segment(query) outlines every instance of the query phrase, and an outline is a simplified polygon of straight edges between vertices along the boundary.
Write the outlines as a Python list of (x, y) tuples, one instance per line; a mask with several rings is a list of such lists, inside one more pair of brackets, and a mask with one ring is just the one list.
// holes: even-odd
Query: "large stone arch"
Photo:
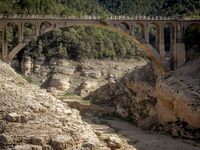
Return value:
[[(96, 23), (92, 22), (90, 23), (86, 23), (82, 22), (84, 23), (74, 24), (69, 24), (65, 23), (54, 26), (54, 23), (51, 24), (44, 32), (40, 33), (37, 37), (41, 36), (41, 35), (51, 31), (55, 29), (58, 29), (73, 26), (92, 26), (102, 28), (110, 31), (119, 33), (125, 36), (131, 40), (133, 42), (139, 47), (143, 49), (146, 53), (147, 55), (152, 61), (155, 67), (158, 74), (164, 74), (165, 72), (165, 71), (160, 60), (159, 54), (154, 50), (147, 46), (143, 44), (138, 40), (130, 35), (130, 34), (119, 29), (115, 27), (111, 24), (107, 25), (103, 25), (100, 23)], [(9, 53), (7, 62), (9, 63), (17, 54), (20, 50), (28, 44), (29, 43), (21, 43)]]

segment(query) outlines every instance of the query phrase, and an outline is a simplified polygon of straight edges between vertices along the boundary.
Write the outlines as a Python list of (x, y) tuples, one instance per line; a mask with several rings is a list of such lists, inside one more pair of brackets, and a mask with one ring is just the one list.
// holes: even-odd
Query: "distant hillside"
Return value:
[(7, 14), (16, 14), (14, 13), (23, 14), (43, 14), (62, 15), (78, 15), (101, 14), (105, 12), (102, 8), (98, 3), (97, 1), (93, 0), (0, 0), (0, 13)]
[(161, 15), (172, 16), (176, 15), (187, 16), (194, 16), (192, 17), (200, 16), (200, 1), (198, 0), (122, 0), (98, 0), (99, 3), (110, 12), (115, 14), (122, 15)]
[(107, 13), (111, 13), (119, 15), (168, 15), (166, 16), (174, 15), (191, 16), (195, 17), (196, 16), (200, 16), (200, 0), (0, 0), (0, 13), (11, 14), (15, 13), (24, 14), (44, 14), (67, 15), (97, 15), (101, 15)]

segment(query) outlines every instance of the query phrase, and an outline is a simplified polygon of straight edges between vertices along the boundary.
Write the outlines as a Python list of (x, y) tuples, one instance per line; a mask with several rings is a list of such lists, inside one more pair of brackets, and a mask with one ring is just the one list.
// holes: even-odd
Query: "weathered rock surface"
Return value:
[(103, 105), (114, 106), (116, 113), (122, 117), (132, 121), (139, 124), (142, 121), (153, 114), (153, 106), (155, 105), (156, 101), (154, 97), (154, 93), (155, 79), (153, 71), (152, 65), (149, 64), (149, 65), (141, 67), (130, 73), (126, 75), (121, 79), (116, 81), (114, 81), (113, 77), (113, 82), (108, 82), (110, 83), (100, 88), (85, 98), (88, 99), (95, 100), (94, 102), (98, 104)]
[(68, 81), (70, 81), (69, 77), (65, 76), (67, 75), (59, 74), (52, 74), (48, 80), (48, 87), (51, 88), (56, 88), (58, 90), (65, 91), (63, 90), (68, 90), (70, 86), (70, 82)]
[(32, 60), (31, 57), (30, 57), (24, 56), (26, 57), (23, 57), (21, 64), (21, 68), (22, 74), (27, 76), (28, 75), (31, 73), (32, 64)]
[[(158, 98), (158, 102), (156, 105), (156, 110), (158, 117), (160, 123), (164, 125), (172, 122), (174, 123), (171, 131), (174, 135), (178, 134), (185, 137), (200, 137), (200, 126), (200, 70), (200, 57), (194, 61), (190, 62), (175, 72), (169, 73), (165, 76), (159, 79), (156, 86), (156, 97)], [(186, 134), (186, 130), (194, 131), (190, 133), (192, 134), (187, 133)]]
[(54, 67), (52, 70), (52, 74), (58, 74), (69, 75), (73, 75), (75, 71), (75, 69), (64, 66), (56, 66), (58, 67)]
[(200, 139), (200, 77), (200, 57), (194, 61), (188, 63), (184, 66), (176, 71), (167, 73), (164, 77), (158, 78), (155, 77), (153, 69), (151, 65), (144, 66), (135, 70), (131, 73), (126, 75), (121, 79), (114, 82), (106, 85), (98, 89), (85, 98), (94, 100), (94, 103), (104, 106), (105, 105), (110, 106), (115, 108), (115, 112), (122, 117), (127, 119), (135, 123), (139, 126), (146, 129), (152, 129), (164, 131), (169, 133), (175, 136), (183, 136), (181, 137)]
[(92, 80), (87, 80), (89, 81), (85, 81), (82, 83), (81, 84), (76, 90), (76, 93), (79, 95), (84, 96), (88, 94), (89, 94), (90, 91), (94, 91), (98, 86), (98, 83), (96, 81)]
[(47, 93), (36, 86), (31, 85), (14, 72), (9, 66), (1, 62), (0, 63), (0, 104), (1, 108), (0, 113), (0, 149), (5, 149), (12, 148), (16, 150), (23, 150), (34, 149), (38, 150), (45, 149), (49, 150), (53, 148), (53, 149), (57, 150), (68, 149), (89, 149), (85, 145), (86, 143), (90, 143), (95, 146), (95, 150), (99, 148), (99, 141), (95, 134), (90, 127), (90, 126), (82, 121), (78, 111), (69, 108), (68, 106)]

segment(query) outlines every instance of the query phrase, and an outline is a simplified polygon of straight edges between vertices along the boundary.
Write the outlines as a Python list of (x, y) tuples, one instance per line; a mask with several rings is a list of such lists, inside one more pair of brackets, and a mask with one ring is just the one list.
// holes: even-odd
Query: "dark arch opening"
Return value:
[(123, 31), (128, 33), (130, 30), (130, 25), (125, 22), (121, 22), (119, 25), (119, 28)]
[(133, 32), (137, 40), (142, 41), (144, 40), (144, 25), (140, 23), (137, 23), (134, 25)]
[(165, 55), (165, 59), (170, 60), (172, 56), (173, 45), (174, 43), (173, 44), (174, 34), (174, 26), (170, 23), (166, 23), (164, 26), (164, 41)]
[(154, 24), (150, 24), (149, 31), (149, 42), (159, 53), (158, 49), (159, 51), (158, 39), (159, 41), (158, 37), (159, 39), (158, 35), (159, 29), (158, 31), (158, 26)]
[(44, 31), (52, 25), (50, 22), (46, 21), (45, 21), (41, 23), (40, 28), (40, 34), (42, 34), (44, 32), (46, 32)]
[(33, 36), (34, 32), (33, 25), (30, 23), (25, 23), (24, 26), (24, 33), (23, 34), (25, 38), (29, 38)]
[(185, 37), (186, 53), (186, 61), (192, 60), (200, 56), (200, 24), (192, 24), (188, 26), (185, 32)]
[(8, 50), (10, 51), (18, 44), (19, 38), (19, 30), (17, 25), (13, 23), (8, 23), (7, 26), (6, 34), (6, 38), (8, 46)]
[(170, 44), (171, 46), (170, 39), (171, 29), (171, 25), (169, 24), (165, 24), (164, 29), (164, 38), (165, 48), (165, 52), (169, 52), (170, 50)]

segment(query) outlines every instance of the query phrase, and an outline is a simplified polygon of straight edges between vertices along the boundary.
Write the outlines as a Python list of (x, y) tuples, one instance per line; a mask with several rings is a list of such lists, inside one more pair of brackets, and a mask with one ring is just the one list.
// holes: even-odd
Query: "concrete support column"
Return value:
[(23, 22), (18, 25), (19, 31), (19, 43), (23, 42), (24, 38), (24, 23)]
[(40, 23), (36, 23), (34, 26), (35, 37), (36, 36), (37, 38), (40, 34)]
[(149, 23), (145, 23), (144, 25), (144, 29), (142, 30), (144, 30), (143, 32), (144, 36), (143, 34), (145, 42), (148, 43), (149, 43)]
[(182, 28), (181, 23), (177, 23), (176, 30), (177, 30), (176, 33), (177, 37), (176, 38), (176, 61), (175, 65), (176, 63), (176, 68), (177, 68), (184, 64), (186, 60), (185, 56), (186, 57), (185, 47), (184, 38), (183, 26)]
[(171, 62), (171, 68), (173, 69), (177, 68), (176, 65), (176, 54), (177, 56), (176, 51), (176, 37), (177, 39), (176, 32), (177, 32), (176, 27), (176, 23), (175, 25), (173, 24), (170, 28), (170, 48)]
[(130, 31), (131, 29), (130, 34), (131, 36), (135, 38), (135, 33), (134, 31), (135, 27), (135, 23), (132, 23), (131, 27)]
[(3, 28), (2, 33), (2, 60), (5, 62), (7, 62), (8, 58), (8, 50), (7, 37), (6, 33), (7, 27), (7, 23), (4, 23), (2, 27)]
[(158, 52), (159, 50), (161, 60), (165, 60), (165, 46), (164, 31), (164, 24), (162, 23), (160, 23), (160, 25), (158, 33), (158, 43), (159, 41), (158, 46)]

